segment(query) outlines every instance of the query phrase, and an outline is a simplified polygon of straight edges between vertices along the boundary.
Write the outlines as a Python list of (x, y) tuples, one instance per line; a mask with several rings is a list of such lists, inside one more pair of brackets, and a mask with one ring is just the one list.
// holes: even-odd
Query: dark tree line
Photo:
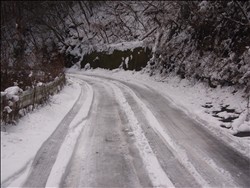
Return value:
[(63, 54), (60, 54), (57, 43), (59, 42), (63, 43), (66, 37), (65, 30), (63, 27), (64, 19), (67, 14), (67, 7), (71, 6), (71, 2), (48, 2), (40, 1), (36, 2), (30, 1), (2, 1), (1, 4), (1, 90), (7, 87), (12, 86), (15, 81), (20, 87), (31, 86), (39, 81), (46, 82), (52, 80), (62, 72), (64, 64), (64, 59)]

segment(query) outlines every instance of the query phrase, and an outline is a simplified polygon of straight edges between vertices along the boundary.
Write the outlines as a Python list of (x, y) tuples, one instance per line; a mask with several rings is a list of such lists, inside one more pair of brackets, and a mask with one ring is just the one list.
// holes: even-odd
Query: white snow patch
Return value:
[(1, 97), (5, 96), (7, 93), (8, 92), (2, 92), (1, 90)]
[(5, 106), (3, 111), (5, 112), (6, 110), (7, 113), (11, 113), (12, 111), (12, 110), (9, 106)]
[(126, 56), (125, 61), (126, 68), (128, 68), (129, 57), (127, 57)]
[(84, 67), (85, 70), (87, 70), (91, 68), (91, 67), (89, 63), (87, 63)]
[(43, 83), (42, 82), (38, 82), (37, 85), (39, 87), (43, 85)]
[(19, 100), (19, 96), (17, 95), (20, 95), (23, 91), (22, 89), (17, 86), (11, 86), (13, 87), (8, 87), (10, 88), (5, 89), (4, 93), (6, 93), (6, 98), (12, 100), (17, 101)]
[(250, 122), (248, 121), (243, 121), (245, 122), (241, 124), (238, 129), (238, 132), (248, 132), (246, 131), (250, 132)]

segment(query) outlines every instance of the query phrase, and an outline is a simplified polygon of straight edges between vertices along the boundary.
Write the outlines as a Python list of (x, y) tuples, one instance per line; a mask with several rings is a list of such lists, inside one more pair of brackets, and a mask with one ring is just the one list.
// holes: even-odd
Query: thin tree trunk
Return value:
[(248, 94), (247, 101), (247, 112), (246, 121), (250, 121), (250, 94)]
[(82, 2), (79, 2), (80, 7), (84, 15), (86, 21), (89, 27), (90, 27), (90, 23), (88, 19), (85, 11), (82, 5)]

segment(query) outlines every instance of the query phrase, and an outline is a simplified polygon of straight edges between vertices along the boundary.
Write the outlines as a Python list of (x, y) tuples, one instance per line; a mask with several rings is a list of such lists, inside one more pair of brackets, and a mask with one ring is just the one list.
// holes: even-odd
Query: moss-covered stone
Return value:
[[(146, 48), (139, 47), (132, 50), (129, 49), (124, 51), (116, 50), (112, 51), (114, 52), (110, 54), (109, 55), (107, 51), (99, 52), (93, 52), (84, 56), (83, 60), (81, 63), (81, 68), (85, 67), (85, 66), (88, 62), (92, 68), (101, 68), (110, 69), (110, 70), (118, 68), (122, 66), (125, 70), (134, 70), (138, 71), (140, 70), (147, 65), (147, 63), (151, 57), (151, 50), (148, 48)], [(128, 66), (127, 68), (125, 61), (127, 57)]]

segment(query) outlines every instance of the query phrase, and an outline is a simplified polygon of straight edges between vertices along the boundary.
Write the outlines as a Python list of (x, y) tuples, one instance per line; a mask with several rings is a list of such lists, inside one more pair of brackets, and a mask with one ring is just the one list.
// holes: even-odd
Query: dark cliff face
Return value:
[(110, 69), (110, 70), (118, 68), (122, 68), (125, 70), (134, 70), (138, 71), (140, 70), (147, 65), (147, 63), (151, 57), (151, 49), (147, 48), (138, 47), (132, 50), (128, 49), (123, 51), (119, 50), (115, 50), (111, 53), (110, 54), (106, 51), (100, 52), (93, 52), (89, 54), (87, 54), (83, 57), (83, 61), (81, 63), (81, 68), (84, 68), (87, 63), (89, 63), (91, 68), (101, 68)]

